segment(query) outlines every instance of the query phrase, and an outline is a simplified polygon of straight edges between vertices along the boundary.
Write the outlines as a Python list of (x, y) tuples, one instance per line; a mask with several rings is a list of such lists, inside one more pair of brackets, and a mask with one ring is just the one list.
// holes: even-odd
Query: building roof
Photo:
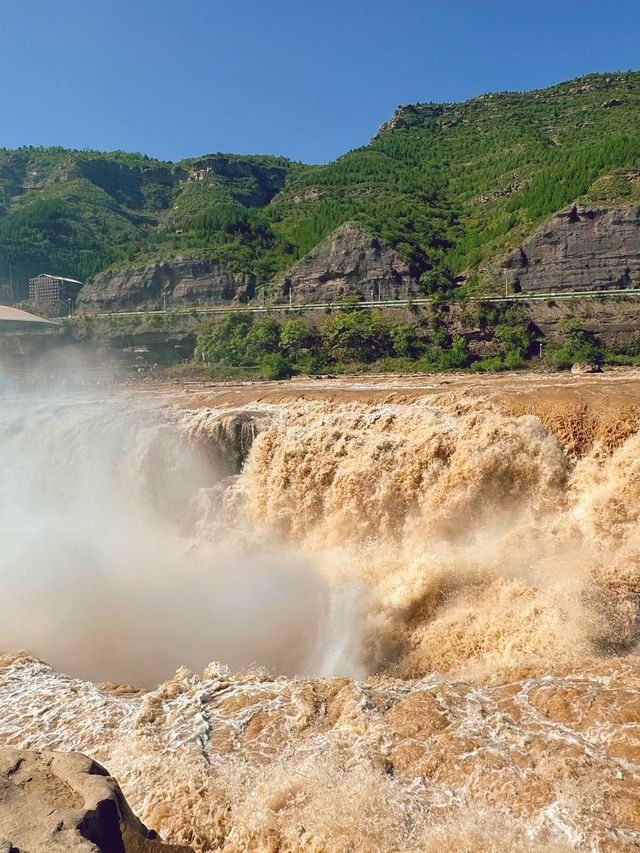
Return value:
[(56, 280), (65, 281), (71, 283), (82, 285), (83, 283), (75, 279), (58, 275), (49, 274), (45, 273), (41, 273), (34, 277), (35, 278), (45, 277)]
[(23, 324), (31, 324), (60, 326), (61, 323), (43, 318), (20, 309), (9, 306), (0, 305), (0, 330), (4, 325)]

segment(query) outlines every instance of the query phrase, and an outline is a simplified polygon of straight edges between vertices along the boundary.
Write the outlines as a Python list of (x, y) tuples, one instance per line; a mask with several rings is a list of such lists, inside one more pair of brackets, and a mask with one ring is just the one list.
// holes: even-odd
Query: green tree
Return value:
[(302, 318), (287, 319), (280, 325), (280, 343), (282, 351), (287, 357), (296, 361), (303, 355), (317, 351), (321, 345), (321, 339), (319, 334), (316, 329), (312, 327)]
[(280, 353), (268, 353), (260, 358), (260, 372), (264, 379), (277, 380), (290, 378), (295, 372), (294, 368), (290, 361)]
[(385, 321), (380, 313), (366, 310), (340, 313), (325, 320), (322, 326), (322, 338), (325, 346), (331, 357), (336, 361), (369, 363), (389, 354), (391, 350), (391, 338)]
[(423, 334), (419, 334), (415, 326), (405, 322), (397, 322), (390, 325), (389, 332), (393, 350), (393, 354), (399, 357), (413, 358), (417, 358), (425, 352), (427, 342)]
[(247, 357), (256, 361), (259, 361), (263, 355), (278, 353), (280, 346), (280, 323), (273, 319), (264, 319), (260, 320), (254, 320), (247, 334), (245, 352)]
[(250, 315), (239, 312), (230, 312), (206, 327), (197, 337), (195, 358), (207, 362), (225, 364), (231, 366), (244, 366), (249, 359), (247, 352), (247, 338), (252, 325), (252, 319)]
[(497, 325), (494, 332), (495, 339), (499, 342), (500, 348), (500, 353), (504, 356), (514, 356), (520, 359), (528, 355), (532, 344), (535, 338), (535, 335), (530, 323), (526, 322), (515, 326), (502, 323)]

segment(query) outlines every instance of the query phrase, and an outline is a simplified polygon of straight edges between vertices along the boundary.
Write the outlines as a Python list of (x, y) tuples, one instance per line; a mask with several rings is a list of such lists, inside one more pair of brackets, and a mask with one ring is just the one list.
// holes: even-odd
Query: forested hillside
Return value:
[(426, 293), (447, 291), (460, 286), (460, 274), (466, 273), (466, 288), (482, 285), (482, 270), (495, 258), (518, 245), (548, 216), (583, 196), (594, 202), (627, 203), (636, 199), (626, 173), (640, 167), (640, 72), (591, 75), (547, 89), (523, 94), (505, 93), (485, 95), (462, 104), (422, 104), (401, 106), (370, 143), (324, 166), (306, 166), (280, 157), (211, 155), (176, 163), (161, 162), (136, 154), (32, 148), (0, 151), (0, 281), (11, 263), (13, 277), (20, 282), (19, 271), (37, 267), (86, 280), (111, 265), (124, 266), (187, 254), (218, 262), (232, 271), (253, 274), (263, 289), (344, 222), (355, 220), (398, 252)]
[[(72, 151), (59, 148), (26, 147), (16, 150), (0, 149), (0, 279), (7, 277), (10, 264), (14, 279), (22, 282), (23, 295), (27, 277), (19, 272), (45, 269), (86, 280), (113, 264), (124, 264), (137, 257), (170, 256), (190, 245), (213, 253), (217, 244), (226, 242), (233, 253), (234, 240), (243, 248), (251, 244), (246, 229), (240, 227), (238, 242), (231, 222), (252, 221), (252, 209), (266, 205), (285, 184), (287, 176), (303, 168), (281, 157), (218, 155), (175, 163), (160, 162), (144, 155), (121, 152)], [(217, 221), (212, 228), (208, 223), (212, 216)]]

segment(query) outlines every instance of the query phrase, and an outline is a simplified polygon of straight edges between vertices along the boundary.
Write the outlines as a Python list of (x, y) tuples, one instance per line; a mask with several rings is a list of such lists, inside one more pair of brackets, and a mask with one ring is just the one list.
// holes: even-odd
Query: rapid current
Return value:
[(141, 818), (169, 840), (190, 844), (200, 851), (513, 851), (568, 850), (621, 851), (640, 849), (640, 436), (636, 427), (585, 440), (581, 418), (551, 419), (455, 390), (439, 397), (394, 403), (303, 400), (231, 408), (184, 408), (158, 393), (7, 395), (0, 408), (0, 578), (0, 745), (83, 751), (106, 765)]

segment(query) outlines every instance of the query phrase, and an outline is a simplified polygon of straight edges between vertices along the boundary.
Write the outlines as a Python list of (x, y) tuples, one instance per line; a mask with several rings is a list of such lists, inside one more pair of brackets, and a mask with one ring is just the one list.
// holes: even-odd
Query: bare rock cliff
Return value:
[(149, 310), (157, 310), (163, 308), (165, 300), (167, 305), (230, 304), (241, 304), (250, 300), (255, 292), (255, 278), (248, 274), (230, 271), (217, 263), (194, 258), (177, 258), (172, 260), (143, 267), (108, 271), (100, 274), (80, 291), (79, 307), (96, 311)]
[(296, 305), (318, 302), (328, 302), (347, 294), (358, 294), (365, 300), (406, 299), (413, 293), (416, 283), (410, 274), (408, 266), (400, 259), (393, 249), (367, 234), (358, 223), (345, 223), (322, 242), (289, 271), (279, 284), (277, 298), (281, 301), (288, 301), (290, 293), (292, 303)]
[(82, 853), (194, 853), (189, 847), (165, 844), (138, 820), (128, 806), (118, 785), (100, 765), (80, 753), (45, 753), (22, 750), (0, 749), (0, 853), (54, 853), (58, 851), (76, 851)]
[(509, 256), (504, 264), (509, 285), (517, 292), (605, 289), (619, 287), (640, 288), (640, 206), (636, 206), (595, 209), (579, 209), (575, 206), (569, 211), (560, 213), (535, 232), (532, 237)]

